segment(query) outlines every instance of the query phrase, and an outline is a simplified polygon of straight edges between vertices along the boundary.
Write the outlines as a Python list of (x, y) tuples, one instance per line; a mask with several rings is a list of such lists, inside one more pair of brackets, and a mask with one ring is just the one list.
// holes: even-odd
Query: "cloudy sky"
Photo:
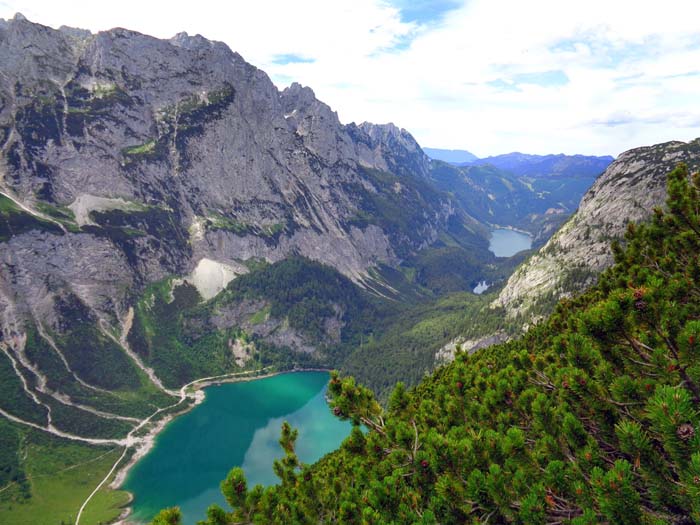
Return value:
[(0, 0), (0, 18), (9, 18), (19, 11), (31, 20), (55, 27), (64, 24), (99, 31), (120, 25), (165, 39), (182, 30), (225, 42), (248, 61), (266, 71), (280, 89), (296, 81), (313, 88), (317, 96), (337, 111), (342, 122), (392, 122), (410, 131), (423, 146), (470, 150), (480, 157), (504, 152), (618, 154), (628, 148), (671, 140), (687, 140), (700, 136), (700, 3), (696, 0), (465, 0), (314, 0), (186, 1), (120, 0), (115, 2), (38, 0)]

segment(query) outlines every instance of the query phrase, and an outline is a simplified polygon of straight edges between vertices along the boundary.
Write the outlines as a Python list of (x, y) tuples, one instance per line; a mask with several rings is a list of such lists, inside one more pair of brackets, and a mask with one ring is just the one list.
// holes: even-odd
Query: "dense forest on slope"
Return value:
[[(129, 334), (129, 344), (168, 386), (175, 387), (199, 377), (214, 375), (227, 370), (259, 369), (272, 366), (279, 370), (301, 367), (334, 367), (352, 375), (375, 391), (381, 399), (386, 399), (397, 380), (413, 385), (434, 368), (435, 354), (443, 346), (458, 336), (489, 333), (502, 328), (503, 312), (488, 308), (493, 296), (479, 296), (462, 290), (470, 286), (470, 267), (460, 268), (457, 263), (469, 255), (458, 248), (426, 249), (420, 257), (407, 261), (400, 271), (383, 268), (384, 279), (392, 283), (383, 288), (376, 281), (371, 285), (389, 295), (361, 288), (333, 268), (300, 256), (290, 257), (273, 264), (261, 262), (251, 265), (250, 272), (231, 281), (225, 290), (209, 301), (202, 302), (194, 287), (171, 278), (150, 285), (136, 304), (133, 325)], [(487, 271), (494, 280), (507, 274), (520, 257), (500, 261)], [(237, 360), (231, 350), (236, 345), (246, 349)], [(445, 290), (438, 296), (420, 282)], [(478, 313), (481, 326), (471, 326), (471, 321)], [(443, 276), (436, 272), (438, 267), (444, 267)]]
[[(232, 512), (212, 505), (203, 524), (264, 523), (419, 523), (627, 524), (698, 523), (700, 519), (700, 175), (690, 176), (683, 165), (668, 175), (668, 210), (656, 209), (651, 223), (629, 227), (626, 246), (612, 245), (617, 264), (602, 275), (597, 286), (578, 298), (560, 303), (555, 313), (520, 339), (472, 354), (458, 353), (454, 362), (437, 370), (411, 391), (398, 384), (384, 409), (366, 388), (333, 373), (329, 388), (334, 413), (355, 423), (354, 431), (339, 449), (314, 465), (300, 465), (294, 450), (296, 432), (284, 424), (280, 441), (285, 456), (274, 465), (281, 482), (280, 486), (248, 488), (242, 470), (235, 467), (221, 486)], [(178, 509), (167, 509), (154, 520), (154, 525), (178, 524)]]

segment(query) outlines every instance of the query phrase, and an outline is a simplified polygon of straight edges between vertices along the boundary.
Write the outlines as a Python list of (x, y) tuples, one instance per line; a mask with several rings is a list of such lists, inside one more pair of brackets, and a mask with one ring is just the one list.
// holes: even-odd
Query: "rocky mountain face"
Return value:
[(664, 205), (666, 195), (666, 175), (681, 162), (686, 163), (692, 171), (700, 169), (700, 138), (688, 143), (672, 142), (634, 149), (621, 154), (596, 181), (583, 198), (577, 211), (552, 237), (546, 244), (511, 276), (492, 306), (504, 308), (508, 317), (527, 324), (532, 318), (548, 314), (559, 299), (580, 291), (595, 282), (601, 271), (613, 264), (610, 243), (614, 240), (622, 240), (628, 223), (637, 223), (650, 217), (655, 207)]
[[(485, 229), (454, 201), (425, 182), (429, 161), (410, 134), (391, 125), (341, 125), (336, 114), (307, 88), (294, 84), (280, 93), (267, 76), (222, 44), (182, 33), (169, 40), (160, 40), (121, 28), (95, 34), (70, 28), (53, 29), (29, 22), (21, 16), (0, 23), (0, 184), (6, 214), (0, 269), (0, 319), (4, 335), (22, 332), (24, 323), (33, 320), (61, 332), (60, 298), (77, 299), (95, 317), (114, 327), (123, 324), (131, 299), (146, 284), (174, 275), (188, 276), (204, 296), (215, 294), (234, 276), (248, 271), (246, 261), (278, 261), (294, 253), (330, 265), (361, 285), (371, 280), (369, 270), (378, 264), (393, 265), (451, 230), (461, 243), (486, 249)], [(386, 203), (394, 207), (394, 215), (386, 214)]]
[[(488, 274), (507, 275), (488, 249), (488, 227), (470, 215), (463, 204), (430, 181), (431, 162), (410, 134), (394, 125), (340, 124), (337, 115), (308, 88), (295, 84), (279, 92), (267, 76), (222, 44), (183, 33), (164, 41), (120, 28), (95, 34), (71, 28), (50, 29), (18, 17), (0, 23), (0, 385), (0, 425), (18, 439), (0, 440), (0, 472), (24, 472), (17, 447), (28, 430), (91, 445), (145, 446), (164, 418), (200, 399), (182, 386), (204, 378), (307, 367), (341, 367), (356, 351), (376, 342), (414, 301), (469, 288)], [(432, 349), (407, 352), (400, 364), (385, 353), (386, 342), (375, 357), (390, 363), (395, 375), (417, 381), (433, 364)], [(384, 375), (376, 366), (366, 368), (365, 381)], [(448, 279), (431, 270), (448, 266)]]

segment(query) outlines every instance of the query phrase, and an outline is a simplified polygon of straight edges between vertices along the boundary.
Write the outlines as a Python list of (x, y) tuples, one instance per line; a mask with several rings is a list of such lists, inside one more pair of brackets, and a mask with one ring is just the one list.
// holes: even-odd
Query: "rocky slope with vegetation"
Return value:
[[(494, 259), (487, 249), (487, 228), (469, 215), (459, 203), (428, 182), (429, 161), (410, 134), (392, 125), (341, 125), (336, 114), (307, 88), (294, 84), (280, 93), (266, 75), (222, 44), (183, 34), (163, 41), (120, 28), (95, 34), (69, 28), (53, 29), (29, 22), (20, 15), (0, 25), (0, 193), (2, 260), (0, 271), (0, 328), (5, 346), (16, 356), (23, 374), (52, 376), (58, 368), (98, 388), (134, 388), (143, 370), (154, 368), (157, 374), (180, 377), (165, 364), (189, 353), (198, 356), (188, 361), (191, 380), (200, 363), (207, 363), (203, 372), (226, 371), (236, 361), (231, 356), (241, 319), (223, 315), (178, 329), (189, 341), (171, 345), (174, 355), (155, 357), (159, 345), (157, 299), (192, 306), (215, 296), (235, 277), (294, 255), (327, 265), (359, 287), (380, 296), (396, 294), (379, 269), (395, 269), (423, 249), (447, 247), (476, 254), (467, 285)], [(279, 331), (286, 319), (279, 317), (262, 338), (288, 348), (316, 350), (316, 343), (296, 330)], [(334, 332), (347, 324), (343, 304), (324, 304), (337, 310)], [(212, 326), (218, 330), (216, 351), (201, 336)], [(106, 369), (119, 369), (122, 380), (103, 376)]]
[[(700, 264), (700, 174), (691, 178), (684, 164), (668, 176), (668, 209), (655, 208), (651, 221), (628, 229), (624, 246), (613, 244), (616, 265), (603, 273), (596, 286), (580, 297), (560, 303), (554, 315), (518, 340), (470, 354), (462, 353), (410, 391), (398, 384), (384, 410), (369, 390), (334, 373), (329, 388), (334, 414), (352, 421), (355, 428), (339, 449), (314, 465), (301, 465), (294, 450), (298, 434), (285, 423), (280, 438), (282, 458), (274, 464), (280, 485), (248, 487), (241, 468), (234, 468), (220, 486), (230, 508), (211, 505), (202, 524), (217, 525), (240, 523), (498, 523), (587, 525), (597, 523), (659, 525), (663, 523), (690, 524), (700, 521)], [(153, 525), (179, 524), (179, 510), (167, 508), (154, 519)]]
[[(429, 161), (411, 135), (393, 125), (341, 125), (335, 113), (308, 89), (295, 84), (280, 92), (265, 74), (221, 43), (182, 34), (164, 41), (121, 28), (97, 33), (63, 27), (58, 30), (32, 23), (20, 15), (0, 23), (0, 376), (3, 425), (0, 517), (23, 515), (9, 510), (14, 503), (37, 495), (27, 476), (43, 475), (54, 451), (73, 444), (81, 458), (100, 457), (106, 453), (91, 446), (134, 450), (169, 415), (195, 402), (194, 393), (182, 386), (200, 377), (309, 365), (340, 366), (360, 341), (363, 345), (395, 309), (397, 297), (436, 297), (446, 289), (464, 289), (494, 270), (495, 257), (488, 251), (488, 230), (454, 199), (428, 181)], [(471, 265), (438, 282), (421, 270), (426, 261), (446, 260), (456, 254)], [(357, 310), (370, 305), (382, 313), (363, 325)], [(432, 365), (432, 354), (427, 351), (415, 380)], [(395, 369), (411, 370), (408, 358)]]
[(553, 235), (546, 244), (511, 276), (492, 306), (505, 309), (506, 315), (521, 325), (529, 323), (536, 317), (548, 314), (559, 299), (581, 291), (596, 281), (600, 272), (614, 263), (609, 247), (613, 240), (622, 241), (629, 223), (637, 223), (651, 217), (654, 207), (661, 205), (666, 197), (665, 177), (680, 162), (685, 162), (692, 170), (700, 167), (700, 139), (688, 143), (672, 142), (634, 149), (621, 154), (596, 181), (583, 198), (576, 213)]

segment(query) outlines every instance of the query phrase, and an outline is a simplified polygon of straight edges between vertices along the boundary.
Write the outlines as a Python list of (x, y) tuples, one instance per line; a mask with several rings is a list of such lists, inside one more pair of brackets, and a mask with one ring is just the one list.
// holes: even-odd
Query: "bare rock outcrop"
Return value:
[(514, 272), (492, 306), (505, 308), (508, 317), (522, 319), (525, 324), (538, 316), (547, 315), (559, 299), (581, 291), (596, 282), (598, 274), (614, 263), (610, 243), (614, 240), (622, 240), (629, 222), (637, 223), (649, 219), (655, 207), (664, 205), (666, 195), (666, 175), (680, 163), (686, 163), (692, 171), (700, 168), (700, 138), (688, 143), (672, 142), (634, 149), (621, 154), (596, 181), (583, 198), (577, 211), (540, 250)]

